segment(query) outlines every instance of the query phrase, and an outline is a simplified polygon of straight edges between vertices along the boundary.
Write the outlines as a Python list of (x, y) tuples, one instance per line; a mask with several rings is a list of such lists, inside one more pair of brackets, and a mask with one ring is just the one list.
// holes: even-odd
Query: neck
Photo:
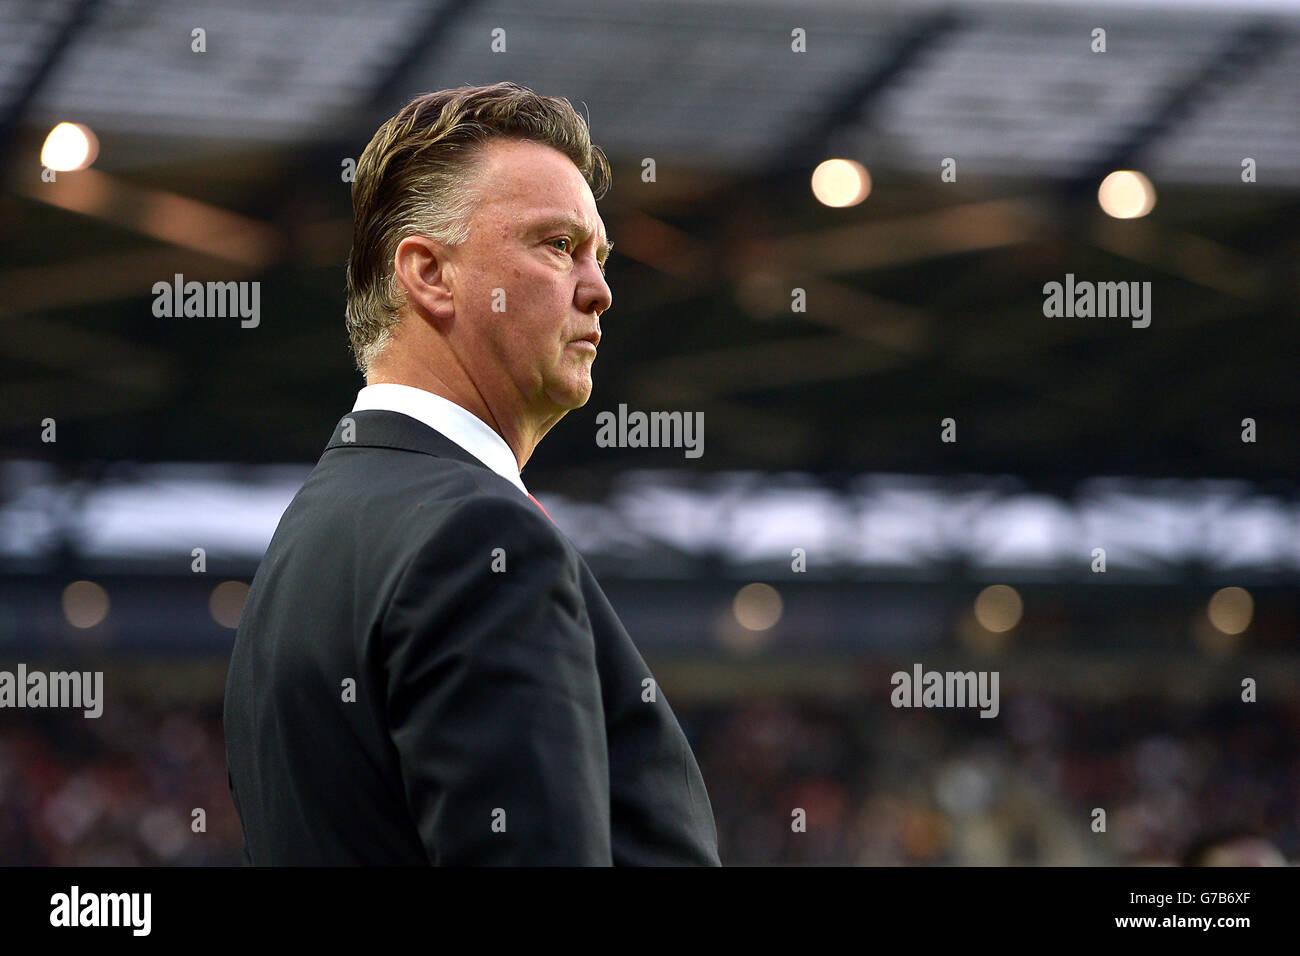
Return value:
[(525, 414), (510, 414), (505, 402), (492, 402), (459, 366), (446, 368), (416, 363), (387, 361), (381, 364), (375, 362), (367, 375), (366, 385), (383, 384), (399, 384), (424, 390), (455, 403), (473, 414), (496, 431), (509, 446), (521, 471), (542, 438), (563, 415), (562, 411), (548, 420), (538, 421)]

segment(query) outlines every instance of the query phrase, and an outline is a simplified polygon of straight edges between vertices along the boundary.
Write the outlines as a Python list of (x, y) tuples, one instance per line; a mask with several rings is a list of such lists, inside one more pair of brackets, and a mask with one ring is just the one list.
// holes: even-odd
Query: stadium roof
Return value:
[[(425, 90), (508, 78), (577, 103), (615, 165), (615, 186), (601, 210), (618, 247), (609, 269), (614, 293), (591, 402), (553, 432), (528, 468), (539, 487), (670, 461), (594, 445), (594, 414), (611, 407), (703, 410), (710, 432), (702, 468), (1014, 472), (1049, 481), (1128, 473), (1295, 477), (1298, 196), (1300, 185), (1300, 17), (1289, 3), (1112, 4), (759, 3), (294, 3), (70, 2), (0, 3), (0, 156), (7, 164), (0, 284), (0, 432), (11, 455), (84, 463), (95, 459), (313, 461), (357, 386), (342, 330), (342, 267), (350, 236), (341, 161), (357, 155), (376, 125), (410, 96)], [(259, 328), (160, 321), (151, 314), (149, 288), (178, 272), (191, 279), (259, 279), (267, 316)], [(1154, 283), (1160, 305), (1151, 329), (1043, 318), (1042, 285), (1065, 276)], [(92, 126), (103, 144), (94, 169), (42, 183), (35, 155), (50, 124), (67, 119)], [(1156, 212), (1141, 221), (1108, 220), (1088, 201), (1102, 171), (1140, 167), (1161, 190)], [(810, 166), (837, 154), (868, 164), (876, 190), (861, 207), (827, 211), (807, 195)], [(41, 445), (38, 423), (49, 415), (62, 423), (58, 447)], [(936, 441), (941, 418), (960, 422), (955, 446)], [(941, 158), (958, 159), (958, 183), (939, 183)], [(1240, 441), (1242, 418), (1260, 420), (1260, 442)], [(1242, 158), (1258, 161), (1258, 183), (1241, 184)], [(808, 312), (790, 314), (793, 287), (807, 290)], [(790, 51), (793, 28), (807, 30), (807, 54)], [(1105, 55), (1090, 48), (1094, 28), (1108, 31)], [(641, 181), (643, 158), (656, 158), (657, 181)], [(193, 29), (205, 30), (206, 53), (191, 51)], [(492, 53), (493, 30), (504, 30), (506, 52)]]

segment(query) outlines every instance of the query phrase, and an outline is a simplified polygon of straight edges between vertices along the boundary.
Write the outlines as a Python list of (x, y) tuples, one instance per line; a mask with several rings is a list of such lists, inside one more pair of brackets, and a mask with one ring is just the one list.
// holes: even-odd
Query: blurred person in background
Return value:
[(1204, 835), (1191, 843), (1184, 852), (1180, 865), (1187, 866), (1217, 867), (1268, 866), (1287, 866), (1288, 862), (1278, 848), (1266, 837), (1256, 830), (1249, 828), (1231, 828)]

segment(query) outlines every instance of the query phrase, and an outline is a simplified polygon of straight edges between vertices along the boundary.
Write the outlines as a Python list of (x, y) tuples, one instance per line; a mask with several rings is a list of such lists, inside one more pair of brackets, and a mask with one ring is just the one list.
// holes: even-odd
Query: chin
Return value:
[(550, 399), (556, 405), (567, 410), (572, 410), (584, 406), (588, 401), (592, 392), (592, 384), (588, 381), (586, 384), (554, 389), (549, 394)]

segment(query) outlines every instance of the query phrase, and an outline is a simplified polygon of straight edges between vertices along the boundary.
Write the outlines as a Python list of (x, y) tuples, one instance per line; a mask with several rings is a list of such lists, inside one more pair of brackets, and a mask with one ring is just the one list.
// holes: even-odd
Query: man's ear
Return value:
[(451, 319), (454, 315), (454, 299), (448, 269), (449, 260), (445, 246), (424, 236), (413, 235), (402, 239), (395, 250), (394, 267), (396, 282), (406, 290), (408, 301), (426, 314), (439, 319)]

